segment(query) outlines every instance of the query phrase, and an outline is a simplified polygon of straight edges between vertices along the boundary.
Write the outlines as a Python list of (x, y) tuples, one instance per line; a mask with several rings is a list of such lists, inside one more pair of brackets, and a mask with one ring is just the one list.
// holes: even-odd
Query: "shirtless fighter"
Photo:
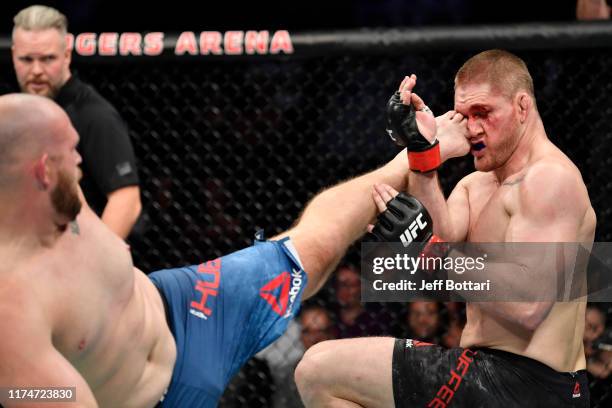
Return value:
[[(458, 348), (449, 349), (405, 339), (369, 338), (322, 342), (308, 350), (296, 371), (296, 379), (302, 397), (308, 407), (567, 407), (586, 407), (589, 403), (583, 344), (585, 302), (559, 303), (549, 302), (467, 303), (467, 322)], [(532, 79), (523, 61), (511, 53), (492, 49), (472, 57), (460, 69), (455, 78), (455, 110), (446, 114), (466, 127), (476, 170), (461, 180), (447, 199), (442, 195), (436, 170), (437, 165), (427, 152), (434, 150), (435, 122), (432, 116), (390, 118), (398, 125), (392, 135), (422, 158), (425, 167), (409, 172), (409, 192), (421, 203), (405, 209), (403, 216), (413, 220), (424, 211), (428, 211), (435, 225), (426, 232), (449, 242), (593, 242), (596, 219), (579, 170), (548, 138), (536, 106)], [(417, 113), (425, 109), (424, 101), (412, 92), (417, 80), (414, 75), (403, 80), (394, 108), (412, 104)], [(391, 186), (377, 185), (373, 195), (382, 212), (398, 192)], [(527, 270), (522, 277), (511, 276), (507, 279), (529, 281), (539, 270)]]
[[(79, 199), (77, 134), (63, 110), (48, 98), (22, 94), (0, 96), (0, 279), (0, 387), (76, 387), (76, 402), (16, 404), (4, 394), (3, 407), (154, 407), (163, 398), (163, 407), (214, 407), (231, 377), (245, 361), (280, 335), (299, 307), (300, 299), (316, 293), (349, 245), (364, 233), (366, 225), (376, 216), (376, 207), (370, 196), (373, 183), (386, 183), (398, 189), (405, 189), (407, 161), (405, 152), (377, 170), (324, 191), (312, 200), (295, 226), (272, 241), (258, 241), (252, 247), (200, 265), (156, 272), (148, 277), (133, 266), (127, 246)], [(449, 137), (450, 144), (442, 143), (442, 156), (456, 156), (463, 147)], [(448, 120), (440, 119), (448, 125), (448, 133), (463, 131)]]

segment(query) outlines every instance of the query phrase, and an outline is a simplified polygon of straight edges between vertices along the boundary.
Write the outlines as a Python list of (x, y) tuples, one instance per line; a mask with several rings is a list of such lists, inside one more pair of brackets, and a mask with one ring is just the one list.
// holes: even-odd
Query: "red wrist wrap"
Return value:
[(411, 170), (421, 172), (428, 172), (437, 169), (441, 165), (440, 148), (439, 143), (437, 140), (434, 144), (430, 149), (420, 152), (414, 152), (408, 151), (409, 167)]

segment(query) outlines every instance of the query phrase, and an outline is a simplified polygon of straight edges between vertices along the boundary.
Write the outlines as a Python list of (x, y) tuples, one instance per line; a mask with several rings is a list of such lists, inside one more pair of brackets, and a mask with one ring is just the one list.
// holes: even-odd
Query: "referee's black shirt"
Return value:
[(112, 192), (123, 187), (139, 184), (134, 151), (129, 136), (127, 127), (115, 108), (95, 90), (89, 85), (72, 76), (60, 90), (55, 101), (65, 110), (80, 137), (77, 149), (82, 158), (82, 165), (83, 177), (80, 184), (87, 202), (97, 215), (101, 215), (107, 202), (107, 195)]

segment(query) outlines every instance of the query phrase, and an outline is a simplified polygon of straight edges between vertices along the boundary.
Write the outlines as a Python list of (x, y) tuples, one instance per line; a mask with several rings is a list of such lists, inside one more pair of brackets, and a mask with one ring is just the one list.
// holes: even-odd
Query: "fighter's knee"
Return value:
[(333, 341), (325, 341), (317, 344), (308, 349), (297, 366), (294, 375), (296, 384), (301, 396), (304, 401), (311, 401), (325, 394), (326, 392), (327, 377), (326, 373), (331, 369), (329, 365), (334, 363), (331, 359), (332, 353), (330, 352)]
[(319, 358), (317, 349), (318, 344), (316, 344), (306, 351), (296, 368), (294, 374), (296, 383), (301, 392), (302, 388), (307, 385), (316, 381), (317, 377), (316, 373), (321, 367), (323, 360)]
[(309, 382), (313, 380), (314, 368), (311, 364), (310, 360), (303, 358), (298, 364), (294, 372), (294, 379), (300, 395), (303, 400), (310, 399), (308, 391), (312, 389)]

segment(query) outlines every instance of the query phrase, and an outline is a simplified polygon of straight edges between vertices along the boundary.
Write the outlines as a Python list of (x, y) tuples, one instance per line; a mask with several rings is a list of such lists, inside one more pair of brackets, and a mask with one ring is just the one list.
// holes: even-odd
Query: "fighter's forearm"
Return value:
[[(559, 274), (558, 265), (555, 260), (546, 261), (543, 257), (539, 258), (536, 256), (537, 248), (532, 253), (528, 253), (523, 257), (514, 257), (510, 254), (507, 259), (495, 259), (495, 253), (486, 258), (482, 252), (484, 269), (466, 268), (450, 270), (447, 275), (447, 279), (458, 283), (469, 282), (473, 284), (488, 284), (486, 291), (471, 292), (472, 296), (467, 296), (464, 290), (457, 291), (469, 302), (473, 301), (480, 302), (479, 307), (490, 314), (523, 327), (528, 330), (534, 330), (547, 316), (555, 301), (563, 298), (564, 293), (557, 293), (559, 285), (557, 281)], [(468, 254), (453, 250), (448, 254), (448, 258), (477, 258), (472, 254)]]
[(446, 241), (457, 241), (453, 235), (447, 203), (442, 191), (436, 171), (425, 173), (421, 173), (410, 171), (408, 176), (409, 186), (408, 193), (417, 198), (427, 209), (433, 221), (434, 227), (434, 234)]

